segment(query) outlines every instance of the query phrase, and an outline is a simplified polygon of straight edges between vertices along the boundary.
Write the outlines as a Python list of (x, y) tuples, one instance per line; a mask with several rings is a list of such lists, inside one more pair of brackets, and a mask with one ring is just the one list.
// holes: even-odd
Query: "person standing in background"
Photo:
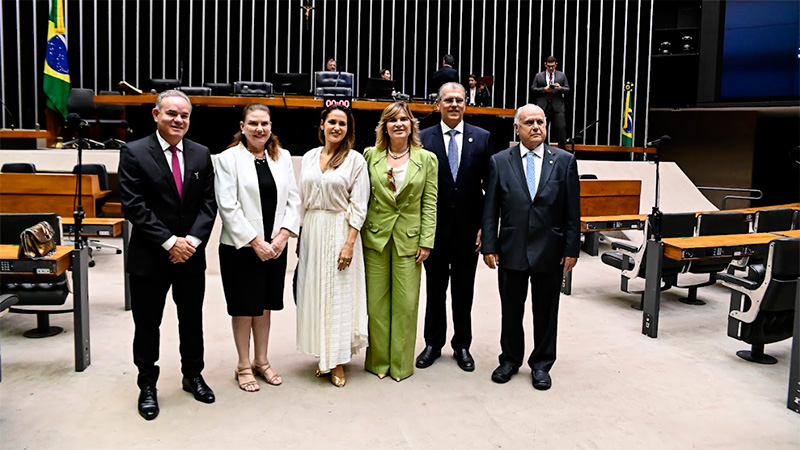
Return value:
[(535, 77), (531, 88), (534, 93), (535, 103), (544, 111), (547, 121), (551, 124), (552, 140), (558, 143), (560, 149), (566, 149), (566, 140), (565, 97), (570, 91), (569, 83), (566, 76), (563, 72), (556, 70), (558, 64), (557, 59), (553, 56), (548, 56), (545, 61), (545, 71), (538, 73)]

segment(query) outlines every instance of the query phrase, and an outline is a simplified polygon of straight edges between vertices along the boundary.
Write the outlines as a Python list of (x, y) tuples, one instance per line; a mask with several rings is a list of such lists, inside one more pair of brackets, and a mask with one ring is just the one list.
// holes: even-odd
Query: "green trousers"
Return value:
[(391, 238), (382, 252), (364, 248), (367, 290), (367, 303), (369, 318), (369, 346), (366, 352), (365, 366), (366, 370), (378, 375), (388, 375), (399, 381), (413, 374), (421, 273), (422, 264), (415, 264), (415, 256), (398, 256), (394, 243)]

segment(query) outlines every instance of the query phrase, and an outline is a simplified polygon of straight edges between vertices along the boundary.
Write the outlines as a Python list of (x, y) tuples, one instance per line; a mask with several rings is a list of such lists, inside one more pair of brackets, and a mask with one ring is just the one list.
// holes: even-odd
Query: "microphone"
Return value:
[(87, 122), (80, 117), (77, 113), (71, 113), (66, 117), (67, 123), (67, 127), (70, 129), (76, 130), (80, 128), (87, 127), (89, 126)]
[(671, 141), (671, 137), (668, 135), (664, 135), (660, 137), (661, 138), (646, 143), (645, 146), (646, 147), (663, 146), (668, 145)]
[(566, 140), (566, 143), (569, 144), (582, 144), (583, 142), (583, 136), (580, 134)]
[(0, 105), (1, 103), (5, 112), (6, 112), (10, 119), (9, 118), (10, 125), (10, 129), (13, 130), (15, 129), (14, 118), (14, 117), (12, 113), (8, 107), (1, 101), (0, 100)]
[(183, 63), (181, 59), (179, 62), (179, 84), (182, 85), (183, 77)]

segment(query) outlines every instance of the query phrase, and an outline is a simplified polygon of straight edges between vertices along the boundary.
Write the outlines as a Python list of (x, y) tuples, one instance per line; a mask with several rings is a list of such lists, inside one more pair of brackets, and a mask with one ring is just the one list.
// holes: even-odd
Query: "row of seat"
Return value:
[[(684, 262), (663, 258), (661, 291), (676, 287), (689, 289), (689, 294), (682, 302), (699, 305), (705, 303), (697, 298), (697, 289), (722, 280), (724, 285), (739, 293), (732, 296), (728, 332), (730, 336), (751, 344), (751, 350), (736, 353), (742, 358), (763, 363), (776, 361), (763, 353), (764, 344), (776, 342), (791, 337), (797, 284), (800, 271), (800, 238), (785, 238), (771, 241), (767, 258), (750, 258), (744, 266), (729, 263), (728, 259)], [(748, 233), (751, 229), (742, 212), (722, 212), (701, 213), (687, 213), (662, 214), (661, 238), (740, 234)], [(621, 270), (621, 291), (641, 295), (640, 310), (643, 302), (644, 291), (632, 291), (628, 286), (630, 279), (646, 277), (646, 241), (637, 247), (621, 242), (613, 242), (611, 251), (603, 254), (600, 259), (606, 264)], [(752, 231), (762, 233), (800, 229), (800, 211), (787, 208), (757, 210), (752, 223)], [(678, 284), (678, 276), (685, 273), (708, 274), (709, 280), (699, 284), (682, 286)], [(644, 237), (650, 236), (653, 226), (653, 218), (650, 214), (645, 221)], [(735, 271), (746, 271), (744, 277), (736, 276)]]

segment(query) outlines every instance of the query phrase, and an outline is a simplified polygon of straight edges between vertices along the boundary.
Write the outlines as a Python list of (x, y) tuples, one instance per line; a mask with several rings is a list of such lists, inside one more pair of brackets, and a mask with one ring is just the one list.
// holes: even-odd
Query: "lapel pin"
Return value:
[(549, 160), (549, 162), (552, 166), (553, 163), (553, 160)]
[[(194, 175), (197, 180), (199, 180), (199, 172), (195, 172)], [(552, 164), (552, 161), (551, 162)]]
[(469, 137), (471, 138), (468, 138), (468, 142), (471, 142), (469, 143), (473, 142), (473, 138)]

